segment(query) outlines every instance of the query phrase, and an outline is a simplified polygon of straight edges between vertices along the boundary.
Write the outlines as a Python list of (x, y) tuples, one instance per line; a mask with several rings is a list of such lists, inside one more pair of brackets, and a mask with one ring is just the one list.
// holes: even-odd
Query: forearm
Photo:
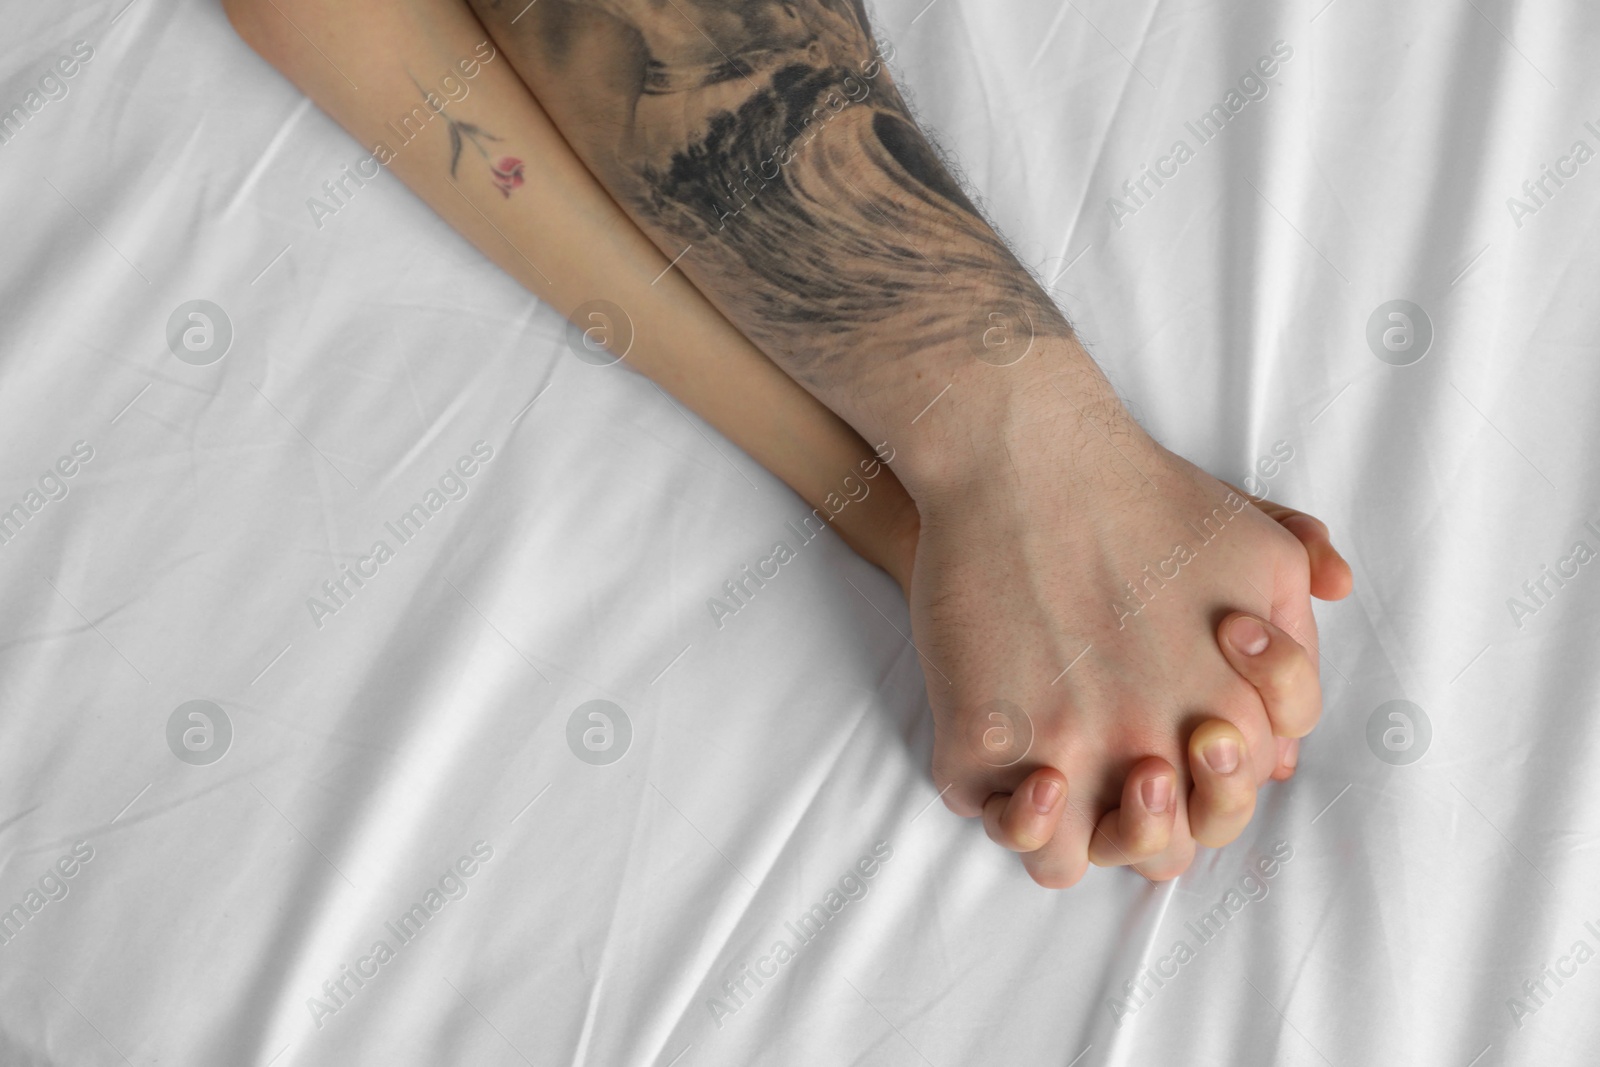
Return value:
[[(326, 0), (229, 0), (228, 13), (243, 37), (370, 150), (375, 158), (522, 285), (566, 315), (598, 298), (625, 309), (632, 338), (626, 360), (707, 420), (814, 506), (825, 508), (830, 494), (842, 494), (844, 479), (877, 465), (873, 451), (846, 425), (765, 358), (681, 276), (643, 235), (584, 167), (466, 8), (454, 3), (399, 4)], [(882, 469), (867, 497), (841, 510), (833, 526), (853, 548), (906, 584), (909, 580), (909, 543), (915, 543), (916, 510), (890, 470)], [(522, 161), (518, 183), (494, 170), (501, 158)], [(446, 108), (435, 112), (427, 94)]]
[[(1059, 387), (1088, 405), (1112, 407), (1109, 387), (1073, 339), (1064, 318), (968, 200), (911, 119), (855, 0), (672, 0), (546, 0), (530, 7), (518, 0), (471, 0), (488, 28), (574, 148), (646, 233), (746, 336), (871, 441), (893, 440), (912, 491), (971, 455), (1005, 447), (994, 435), (1036, 417), (1041, 408), (1073, 418), (1073, 408), (1051, 396)], [(949, 384), (936, 410), (921, 415)]]

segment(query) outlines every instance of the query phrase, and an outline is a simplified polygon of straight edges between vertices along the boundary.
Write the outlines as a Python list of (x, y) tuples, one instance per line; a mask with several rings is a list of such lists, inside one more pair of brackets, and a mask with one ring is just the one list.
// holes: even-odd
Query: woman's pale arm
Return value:
[(592, 336), (632, 327), (626, 359), (826, 514), (825, 501), (865, 464), (878, 471), (865, 498), (839, 511), (833, 527), (850, 546), (908, 587), (917, 529), (917, 510), (889, 468), (851, 428), (775, 366), (710, 304), (638, 229), (582, 164), (465, 4), (456, 3), (359, 0), (225, 0), (226, 11), (242, 38), (346, 129), (435, 211), (531, 292), (567, 316), (599, 299), (625, 310), (629, 325), (580, 315)]

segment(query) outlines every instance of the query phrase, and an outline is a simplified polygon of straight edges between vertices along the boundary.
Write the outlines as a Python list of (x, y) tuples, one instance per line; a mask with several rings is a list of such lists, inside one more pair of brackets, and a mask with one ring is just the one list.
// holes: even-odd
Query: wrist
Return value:
[(895, 471), (913, 499), (923, 506), (936, 506), (944, 497), (969, 496), (974, 486), (998, 480), (1028, 482), (1036, 476), (1054, 478), (1076, 464), (1097, 460), (1110, 447), (1141, 449), (1152, 442), (1127, 411), (1098, 367), (1073, 338), (1050, 341), (1011, 366), (998, 367), (974, 359), (950, 377), (944, 393), (896, 432), (886, 428), (881, 435), (893, 449)]
[[(892, 494), (887, 494), (870, 534), (870, 541), (857, 548), (859, 554), (885, 571), (895, 580), (909, 601), (912, 574), (920, 530), (920, 516), (916, 505), (897, 483)], [(888, 478), (894, 478), (893, 472), (885, 472)]]

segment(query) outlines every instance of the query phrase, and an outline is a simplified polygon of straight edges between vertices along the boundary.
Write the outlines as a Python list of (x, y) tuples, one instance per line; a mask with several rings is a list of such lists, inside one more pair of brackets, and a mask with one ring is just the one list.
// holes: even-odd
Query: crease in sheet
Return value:
[[(1176, 894), (1177, 880), (1165, 883), (1163, 896), (1153, 922), (1149, 924), (1145, 941), (1138, 954), (1136, 964), (1131, 971), (1135, 975), (1143, 973), (1152, 963), (1157, 952), (1156, 945), (1158, 937)], [(1113, 1025), (1104, 1055), (1100, 1062), (1106, 1067), (1121, 1067), (1130, 1063), (1136, 1027), (1119, 1028)], [(1105, 984), (1114, 981), (1109, 968), (1102, 973)]]
[(261, 180), (272, 161), (278, 156), (293, 130), (313, 106), (309, 97), (304, 97), (282, 122), (259, 159), (237, 186), (232, 197), (220, 216), (223, 221), (229, 221), (252, 193)]

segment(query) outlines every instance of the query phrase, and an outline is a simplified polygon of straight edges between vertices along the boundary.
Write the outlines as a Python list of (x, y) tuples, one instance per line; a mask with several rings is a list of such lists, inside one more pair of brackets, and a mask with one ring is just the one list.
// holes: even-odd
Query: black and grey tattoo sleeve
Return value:
[(651, 237), (746, 334), (798, 379), (820, 387), (851, 365), (946, 349), (981, 356), (997, 321), (1039, 336), (1065, 336), (1068, 324), (963, 192), (913, 121), (884, 64), (889, 55), (874, 42), (861, 0), (538, 0), (471, 0), (486, 26), (580, 156)]

